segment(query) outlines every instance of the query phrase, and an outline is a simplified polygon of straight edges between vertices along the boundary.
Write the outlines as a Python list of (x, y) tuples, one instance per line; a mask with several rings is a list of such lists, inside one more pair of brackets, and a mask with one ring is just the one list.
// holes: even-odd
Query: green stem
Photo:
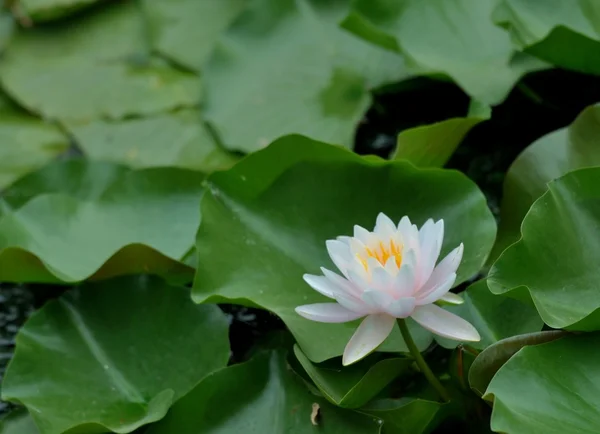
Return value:
[(398, 319), (397, 321), (404, 340), (409, 350), (416, 362), (419, 368), (433, 388), (437, 391), (442, 399), (447, 402), (450, 401), (450, 395), (429, 367), (427, 363), (418, 349), (412, 337), (404, 319)]

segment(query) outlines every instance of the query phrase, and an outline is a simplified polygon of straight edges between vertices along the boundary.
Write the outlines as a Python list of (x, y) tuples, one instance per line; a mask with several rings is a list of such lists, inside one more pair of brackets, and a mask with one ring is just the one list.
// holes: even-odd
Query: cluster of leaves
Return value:
[[(0, 112), (0, 281), (72, 285), (68, 292), (34, 312), (17, 336), (15, 353), (2, 384), (2, 399), (25, 406), (2, 421), (1, 434), (140, 433), (426, 433), (448, 420), (465, 420), (472, 431), (490, 429), (489, 404), (493, 404), (491, 430), (512, 433), (595, 432), (600, 404), (595, 362), (600, 325), (595, 256), (600, 228), (600, 106), (587, 107), (570, 126), (540, 138), (515, 160), (506, 176), (499, 229), (478, 186), (461, 172), (442, 168), (471, 129), (491, 116), (490, 106), (500, 104), (525, 73), (556, 67), (600, 75), (600, 65), (594, 55), (600, 41), (596, 26), (600, 11), (585, 1), (533, 3), (525, 0), (119, 0), (23, 0), (8, 4), (0, 17), (0, 81), (3, 93)], [(442, 404), (418, 372), (397, 329), (375, 353), (353, 366), (342, 368), (340, 356), (357, 323), (319, 324), (296, 315), (295, 306), (324, 300), (300, 278), (324, 266), (333, 267), (324, 248), (325, 240), (350, 232), (354, 224), (371, 227), (379, 211), (397, 220), (406, 214), (418, 225), (430, 217), (444, 219), (447, 233), (441, 255), (463, 241), (466, 251), (456, 279), (466, 303), (448, 308), (477, 326), (483, 340), (468, 347), (438, 338), (409, 321), (415, 340), (454, 397)], [(455, 82), (472, 100), (462, 116), (401, 131), (391, 158), (358, 155), (350, 150), (359, 123), (372, 103), (373, 92), (401, 91), (415, 76)], [(229, 323), (216, 303), (229, 303), (270, 311), (280, 318), (288, 330), (254, 346), (241, 363), (230, 364)]]

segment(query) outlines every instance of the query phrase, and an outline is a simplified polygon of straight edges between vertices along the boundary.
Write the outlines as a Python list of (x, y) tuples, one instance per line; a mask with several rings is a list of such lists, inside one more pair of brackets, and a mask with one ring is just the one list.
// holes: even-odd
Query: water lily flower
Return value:
[(354, 237), (341, 236), (326, 242), (329, 255), (342, 275), (321, 267), (323, 276), (305, 274), (304, 279), (313, 289), (336, 302), (305, 305), (295, 308), (298, 314), (310, 320), (328, 323), (342, 323), (365, 317), (348, 343), (343, 354), (343, 364), (348, 365), (361, 359), (376, 349), (392, 331), (397, 319), (410, 317), (429, 331), (444, 337), (461, 341), (479, 341), (480, 337), (476, 329), (467, 321), (433, 303), (440, 301), (456, 303), (457, 296), (449, 292), (455, 282), (457, 269), (462, 259), (463, 251), (462, 243), (436, 265), (441, 250), (444, 234), (444, 222), (429, 219), (420, 229), (405, 215), (396, 226), (385, 214), (379, 213), (373, 233), (360, 226), (354, 226)]

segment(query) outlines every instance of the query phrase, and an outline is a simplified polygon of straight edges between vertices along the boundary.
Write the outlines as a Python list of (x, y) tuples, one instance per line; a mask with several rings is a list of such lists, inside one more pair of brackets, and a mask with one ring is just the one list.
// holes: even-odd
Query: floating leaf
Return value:
[(594, 54), (600, 49), (600, 32), (596, 24), (600, 19), (600, 7), (593, 2), (585, 0), (577, 0), (566, 3), (559, 0), (552, 0), (544, 2), (532, 2), (525, 0), (502, 0), (495, 11), (494, 18), (498, 23), (509, 29), (513, 40), (519, 47), (529, 53), (558, 66), (592, 74), (600, 74), (600, 63)]
[(438, 402), (414, 398), (401, 398), (399, 399), (384, 399), (372, 402), (359, 411), (383, 419), (384, 423), (382, 434), (418, 434), (431, 432), (442, 420), (445, 405)]
[(226, 365), (229, 357), (227, 319), (216, 306), (199, 306), (191, 303), (187, 288), (169, 286), (157, 278), (142, 276), (123, 278), (96, 284), (86, 284), (49, 303), (32, 315), (18, 335), (15, 355), (7, 370), (2, 387), (2, 398), (24, 404), (30, 411), (42, 434), (58, 434), (71, 430), (81, 433), (95, 433), (107, 431), (127, 433), (142, 425), (161, 419), (173, 402), (186, 394), (206, 375)]
[(99, 0), (20, 0), (19, 4), (26, 16), (37, 22), (46, 21), (62, 17), (71, 14), (92, 4)]
[[(383, 359), (377, 356), (368, 358), (356, 364), (346, 367), (342, 367), (338, 359), (333, 363), (317, 365), (312, 363), (296, 344), (294, 348), (294, 354), (308, 375), (327, 399), (339, 407), (350, 408), (356, 408), (365, 404), (378, 394), (381, 390), (402, 373), (409, 372), (414, 361), (408, 358), (389, 358)], [(378, 359), (374, 363), (373, 358)]]
[(542, 331), (539, 332), (513, 336), (494, 343), (479, 354), (471, 366), (469, 373), (469, 383), (472, 389), (476, 391), (479, 395), (483, 395), (489, 384), (496, 373), (510, 358), (522, 348), (529, 345), (536, 345), (548, 342), (565, 336), (568, 332), (560, 331)]
[[(372, 227), (379, 212), (384, 212), (396, 221), (406, 214), (419, 225), (429, 218), (444, 218), (446, 230), (442, 256), (463, 241), (465, 248), (463, 261), (458, 271), (458, 284), (478, 272), (486, 257), (495, 235), (495, 223), (482, 194), (470, 180), (458, 172), (439, 169), (418, 169), (406, 162), (360, 157), (346, 150), (298, 136), (286, 136), (267, 148), (247, 157), (229, 171), (214, 173), (208, 178), (208, 191), (202, 199), (202, 221), (197, 238), (198, 269), (192, 297), (198, 302), (235, 302), (269, 309), (282, 318), (297, 340), (300, 347), (309, 359), (318, 362), (341, 355), (344, 347), (357, 326), (357, 322), (341, 324), (323, 324), (304, 319), (293, 310), (296, 306), (327, 300), (301, 280), (304, 273), (319, 273), (320, 265), (335, 270), (328, 256), (324, 241), (351, 232), (355, 224)], [(397, 327), (381, 351), (406, 351)], [(416, 326), (421, 332), (417, 337), (423, 350), (430, 341), (432, 336)]]
[(8, 109), (0, 109), (0, 189), (5, 187), (23, 175), (39, 168), (46, 164), (60, 154), (69, 148), (69, 140), (57, 126), (17, 111)]
[(527, 72), (544, 67), (541, 62), (522, 54), (516, 55), (508, 34), (492, 22), (491, 15), (496, 2), (492, 0), (409, 0), (398, 2), (383, 0), (354, 0), (354, 9), (342, 24), (348, 30), (380, 46), (401, 52), (417, 69), (427, 73), (442, 73), (449, 76), (470, 95), (486, 104), (496, 104), (502, 101), (519, 78)]
[(252, 2), (221, 39), (211, 59), (206, 66), (203, 77), (207, 87), (206, 119), (214, 125), (226, 147), (246, 152), (251, 152), (264, 147), (273, 140), (285, 134), (298, 133), (317, 139), (351, 146), (356, 126), (370, 105), (370, 88), (401, 80), (409, 76), (401, 57), (367, 43), (339, 29), (337, 22), (347, 9), (347, 2), (335, 0), (317, 1), (303, 0), (258, 0)]
[(489, 399), (494, 396), (494, 409), (492, 414), (491, 429), (496, 432), (504, 432), (514, 434), (542, 433), (546, 434), (581, 433), (595, 433), (600, 423), (600, 389), (596, 380), (600, 375), (600, 367), (597, 362), (600, 355), (600, 336), (596, 334), (580, 336), (569, 336), (552, 342), (523, 348), (508, 361), (496, 374), (486, 392), (484, 398)]
[[(58, 281), (75, 282), (92, 276), (96, 278), (140, 272), (149, 272), (190, 279), (192, 270), (179, 262), (190, 251), (199, 220), (198, 202), (202, 194), (203, 174), (183, 169), (161, 168), (122, 172), (107, 165), (108, 172), (102, 173), (101, 165), (80, 164), (85, 168), (98, 169), (93, 172), (102, 174), (97, 184), (84, 184), (75, 189), (78, 196), (87, 191), (92, 197), (84, 198), (73, 196), (73, 189), (58, 193), (39, 194), (12, 212), (6, 212), (0, 219), (0, 280), (13, 281), (54, 282)], [(74, 181), (91, 178), (75, 170), (79, 175), (73, 178)], [(60, 188), (58, 179), (56, 184), (49, 184), (47, 189)], [(120, 173), (112, 183), (105, 182)], [(107, 189), (99, 194), (101, 185)], [(46, 179), (44, 174), (37, 181)]]
[(0, 197), (0, 217), (4, 214), (18, 209), (37, 196), (50, 193), (63, 193), (69, 196), (85, 201), (97, 200), (113, 183), (130, 171), (125, 166), (101, 162), (95, 162), (84, 159), (71, 159), (60, 161), (55, 161), (21, 178), (3, 191)]
[[(247, 434), (284, 433), (304, 434), (317, 432), (325, 434), (378, 434), (381, 426), (374, 418), (336, 407), (320, 397), (312, 396), (300, 380), (289, 370), (283, 353), (274, 351), (259, 354), (248, 362), (223, 369), (208, 376), (173, 407), (164, 419), (149, 428), (147, 434), (221, 434), (242, 432)], [(318, 409), (319, 416), (314, 421), (319, 426), (314, 426), (311, 417), (314, 408)]]
[(489, 109), (487, 112), (469, 114), (469, 116), (462, 118), (454, 118), (428, 125), (408, 129), (401, 132), (397, 139), (397, 146), (392, 158), (407, 160), (419, 167), (440, 167), (444, 166), (470, 130), (476, 125), (490, 117)]
[(147, 14), (154, 48), (160, 53), (180, 64), (199, 72), (213, 49), (219, 37), (240, 13), (246, 4), (246, 0), (175, 0), (165, 1), (143, 0), (144, 10)]
[(176, 70), (158, 59), (149, 57), (142, 14), (136, 2), (121, 1), (106, 7), (98, 9), (67, 26), (44, 26), (22, 31), (15, 35), (5, 54), (0, 70), (0, 77), (6, 91), (26, 108), (48, 118), (84, 122), (103, 117), (118, 119), (131, 115), (147, 115), (174, 108), (196, 106), (200, 98), (200, 87), (198, 76)]
[[(465, 292), (459, 294), (465, 299), (462, 305), (449, 306), (445, 308), (472, 323), (480, 334), (482, 339), (478, 342), (469, 342), (468, 346), (481, 350), (496, 342), (509, 337), (525, 333), (541, 331), (543, 323), (533, 306), (511, 298), (495, 295), (490, 292), (484, 279), (470, 286)], [(436, 340), (446, 348), (455, 348), (458, 342), (445, 339), (436, 336)]]
[(134, 168), (165, 166), (176, 166), (209, 172), (230, 167), (237, 159), (219, 147), (203, 125), (198, 111), (185, 110), (174, 113), (162, 114), (139, 119), (131, 119), (119, 121), (96, 120), (88, 124), (73, 125), (69, 128), (78, 144), (88, 156), (93, 159), (122, 163)]
[(0, 434), (39, 434), (39, 431), (33, 420), (28, 412), (20, 410), (11, 412), (6, 418), (0, 420)]
[(522, 224), (522, 238), (503, 252), (490, 271), (488, 282), (491, 291), (497, 294), (505, 294), (524, 300), (532, 300), (545, 323), (554, 328), (567, 328), (571, 330), (595, 330), (600, 328), (600, 294), (597, 290), (597, 283), (600, 278), (600, 270), (597, 266), (596, 259), (600, 253), (600, 168), (588, 168), (575, 171), (547, 184), (549, 191), (534, 203)]
[(519, 239), (521, 224), (532, 203), (537, 199), (547, 190), (547, 183), (559, 177), (572, 170), (590, 166), (600, 165), (600, 149), (597, 145), (597, 138), (600, 133), (600, 106), (593, 106), (585, 109), (570, 126), (551, 133), (541, 138), (528, 147), (513, 163), (507, 173), (505, 178), (498, 238), (490, 258), (496, 259), (505, 248)]

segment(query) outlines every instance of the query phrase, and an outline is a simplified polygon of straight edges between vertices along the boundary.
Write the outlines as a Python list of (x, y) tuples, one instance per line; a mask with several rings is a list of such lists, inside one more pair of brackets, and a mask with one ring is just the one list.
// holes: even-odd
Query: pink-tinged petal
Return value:
[(434, 304), (418, 306), (410, 317), (426, 329), (440, 336), (460, 341), (480, 341), (480, 336), (476, 329), (468, 322), (460, 317), (441, 308)]
[(418, 305), (423, 305), (430, 304), (436, 301), (446, 294), (453, 286), (456, 279), (456, 275), (457, 274), (453, 273), (448, 276), (446, 280), (442, 282), (437, 286), (433, 288), (428, 292), (424, 293), (420, 291), (416, 294), (417, 302)]
[(359, 313), (363, 316), (374, 312), (374, 310), (371, 306), (367, 304), (360, 298), (354, 297), (353, 295), (341, 293), (337, 293), (335, 296), (335, 300), (342, 306), (351, 311)]
[(407, 297), (395, 300), (386, 307), (386, 312), (396, 318), (406, 318), (410, 316), (413, 312), (415, 308), (416, 303), (416, 299), (413, 297)]
[(439, 299), (436, 301), (441, 302), (453, 305), (460, 305), (464, 303), (464, 300), (460, 295), (449, 292), (443, 296)]
[(336, 240), (327, 240), (326, 245), (329, 255), (331, 259), (338, 269), (344, 274), (350, 266), (352, 259), (348, 245), (340, 241)]
[(328, 323), (341, 323), (354, 320), (364, 316), (364, 314), (360, 314), (347, 309), (337, 303), (316, 303), (318, 304), (303, 305), (295, 308), (296, 313), (307, 319), (314, 321)]
[(441, 220), (435, 223), (430, 219), (424, 224), (419, 233), (420, 253), (420, 261), (418, 284), (422, 285), (429, 279), (437, 261), (441, 250), (443, 240), (444, 228), (444, 222)]
[(395, 318), (385, 314), (368, 315), (362, 322), (348, 343), (344, 351), (342, 364), (345, 366), (355, 363), (365, 357), (376, 349), (380, 345), (384, 342), (392, 330), (396, 321)]
[(373, 312), (384, 312), (388, 306), (394, 302), (394, 298), (390, 295), (382, 291), (376, 290), (366, 290), (362, 295), (361, 300), (372, 309)]
[(398, 297), (411, 297), (414, 295), (415, 281), (416, 275), (413, 266), (409, 264), (403, 264), (395, 277), (393, 286), (393, 290), (394, 294)]
[(462, 243), (453, 250), (436, 266), (428, 280), (421, 288), (420, 292), (427, 293), (442, 282), (446, 280), (448, 276), (456, 272), (462, 259), (464, 247)]
[(329, 298), (334, 298), (334, 294), (340, 292), (340, 289), (324, 276), (319, 276), (307, 274), (303, 274), (303, 279), (315, 290), (325, 296)]
[(390, 239), (396, 231), (396, 226), (393, 222), (388, 216), (383, 213), (379, 213), (377, 217), (375, 226), (374, 231), (377, 235), (383, 239)]
[(349, 294), (355, 295), (359, 295), (361, 293), (352, 282), (345, 278), (321, 266), (321, 270), (326, 278), (333, 284), (337, 286), (340, 290)]

